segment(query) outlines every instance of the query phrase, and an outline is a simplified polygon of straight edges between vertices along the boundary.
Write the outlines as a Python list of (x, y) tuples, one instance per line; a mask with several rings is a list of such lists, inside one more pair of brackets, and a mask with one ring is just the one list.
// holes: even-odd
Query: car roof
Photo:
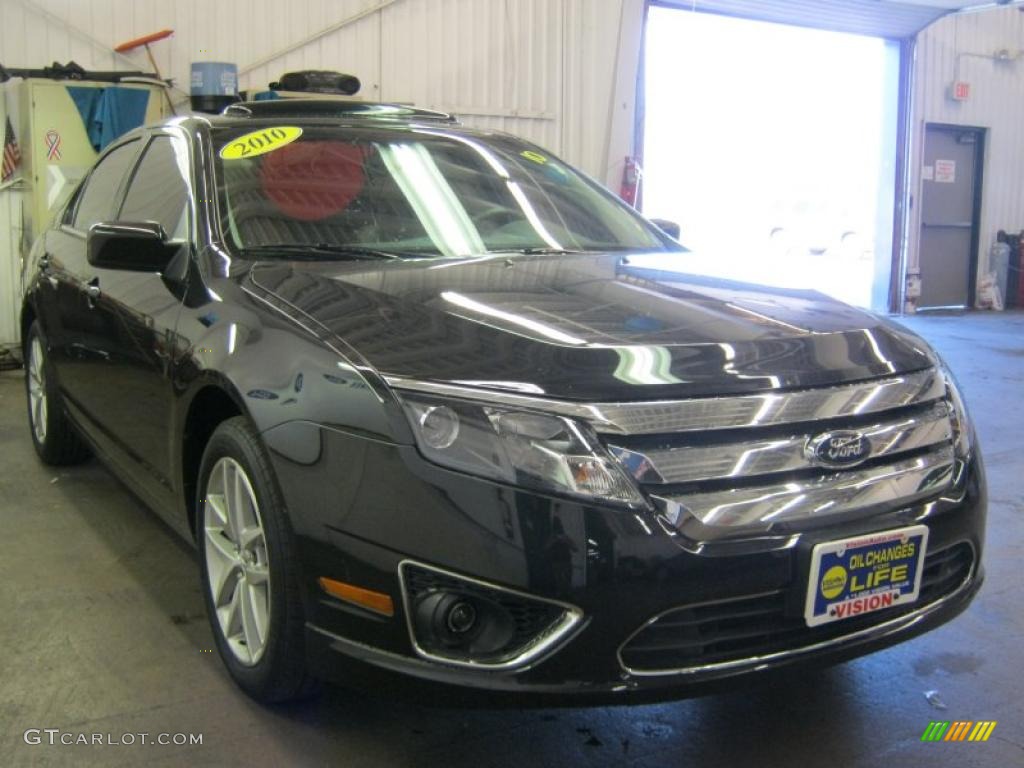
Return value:
[(529, 147), (534, 146), (529, 141), (500, 130), (475, 128), (464, 125), (452, 114), (400, 104), (388, 104), (353, 100), (288, 98), (256, 102), (240, 102), (231, 105), (218, 115), (196, 113), (168, 118), (158, 123), (145, 126), (125, 134), (123, 139), (162, 130), (175, 126), (185, 129), (189, 133), (201, 126), (215, 130), (257, 130), (283, 123), (313, 127), (332, 127), (348, 130), (418, 127), (434, 126), (446, 133), (481, 139), (494, 138), (513, 139)]
[(288, 98), (230, 104), (221, 114), (226, 118), (271, 118), (286, 117), (292, 119), (305, 117), (318, 118), (352, 118), (377, 120), (457, 123), (456, 118), (445, 112), (423, 109), (407, 105), (336, 99)]
[(181, 115), (134, 129), (119, 137), (120, 141), (176, 127), (191, 135), (195, 130), (232, 131), (258, 130), (275, 125), (281, 125), (282, 119), (299, 126), (334, 128), (356, 132), (385, 128), (400, 129), (434, 126), (446, 134), (453, 134), (480, 139), (512, 139), (528, 147), (535, 146), (529, 140), (495, 128), (473, 128), (460, 122), (456, 116), (403, 104), (331, 98), (282, 98), (263, 101), (241, 101), (231, 104), (219, 116), (200, 113)]

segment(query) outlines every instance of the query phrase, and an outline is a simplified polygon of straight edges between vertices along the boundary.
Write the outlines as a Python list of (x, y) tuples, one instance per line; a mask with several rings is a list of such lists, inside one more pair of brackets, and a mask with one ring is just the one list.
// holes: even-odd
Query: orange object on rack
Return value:
[[(159, 41), (168, 38), (173, 34), (173, 30), (166, 29), (128, 41), (119, 45), (114, 48), (115, 52), (123, 54), (139, 47), (144, 47), (149, 60), (155, 74), (158, 79), (163, 79), (150, 48), (150, 43)], [(176, 114), (169, 92), (165, 88), (164, 93), (171, 114)]]
[(114, 50), (119, 53), (125, 53), (141, 46), (146, 46), (150, 43), (165, 39), (169, 37), (173, 34), (173, 30), (166, 29), (138, 38), (134, 39), (116, 46)]

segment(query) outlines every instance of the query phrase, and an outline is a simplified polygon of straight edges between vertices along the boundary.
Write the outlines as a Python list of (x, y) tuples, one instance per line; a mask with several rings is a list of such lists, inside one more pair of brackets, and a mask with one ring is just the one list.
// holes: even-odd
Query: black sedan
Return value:
[(492, 691), (618, 698), (679, 695), (784, 664), (836, 661), (896, 643), (947, 621), (965, 608), (980, 586), (986, 488), (979, 450), (955, 382), (933, 351), (905, 329), (812, 292), (778, 290), (689, 274), (687, 249), (594, 183), (540, 148), (503, 134), (464, 129), (446, 115), (399, 106), (286, 100), (233, 106), (219, 118), (189, 117), (129, 133), (109, 147), (32, 250), (22, 324), (31, 433), (42, 461), (65, 465), (95, 454), (198, 550), (205, 600), (220, 656), (238, 685), (261, 702), (293, 698), (352, 668)]

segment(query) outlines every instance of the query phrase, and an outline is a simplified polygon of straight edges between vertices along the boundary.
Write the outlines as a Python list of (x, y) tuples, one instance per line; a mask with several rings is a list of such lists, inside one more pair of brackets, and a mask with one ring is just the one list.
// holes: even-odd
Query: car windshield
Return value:
[(290, 258), (464, 257), (498, 252), (633, 251), (661, 250), (672, 246), (646, 220), (591, 181), (538, 148), (505, 135), (480, 136), (431, 127), (291, 125), (279, 123), (214, 128), (213, 139), (221, 220), (226, 239), (234, 248)]

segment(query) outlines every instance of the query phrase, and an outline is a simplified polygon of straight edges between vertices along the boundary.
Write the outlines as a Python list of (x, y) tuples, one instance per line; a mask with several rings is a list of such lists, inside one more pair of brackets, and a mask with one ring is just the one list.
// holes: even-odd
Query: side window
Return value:
[(95, 223), (113, 218), (113, 208), (117, 190), (134, 157), (138, 147), (138, 140), (117, 147), (104, 157), (94, 168), (85, 182), (84, 189), (79, 193), (74, 218), (74, 228), (81, 230), (87, 230)]
[(174, 141), (171, 137), (157, 136), (150, 142), (130, 182), (118, 220), (123, 221), (154, 221), (160, 223), (171, 240), (186, 240), (188, 233), (188, 183), (183, 176)]
[(84, 189), (85, 184), (84, 179), (73, 192), (69, 200), (61, 217), (61, 223), (70, 226), (74, 226), (74, 219), (78, 203)]

